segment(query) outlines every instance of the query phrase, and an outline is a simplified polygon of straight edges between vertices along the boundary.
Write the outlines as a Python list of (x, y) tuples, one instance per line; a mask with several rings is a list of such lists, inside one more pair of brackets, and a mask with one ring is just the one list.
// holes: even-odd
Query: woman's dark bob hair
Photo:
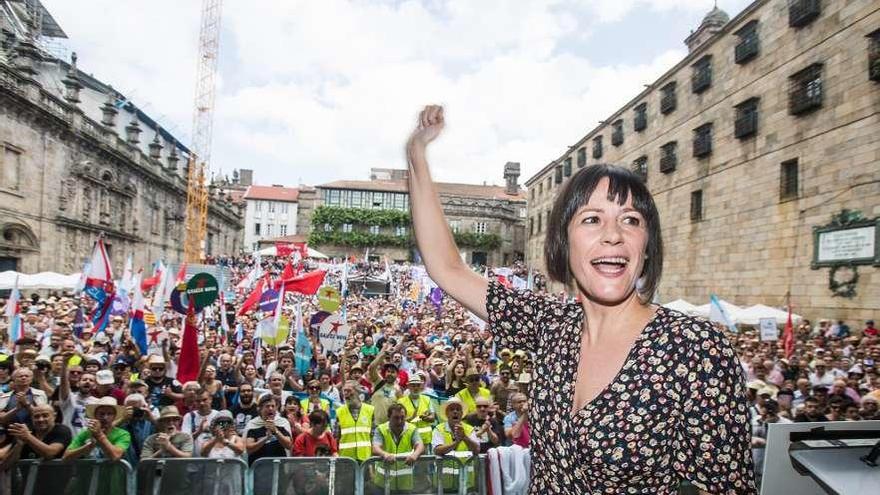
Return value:
[(608, 200), (623, 205), (631, 194), (633, 208), (645, 218), (648, 236), (644, 266), (640, 276), (644, 280), (637, 286), (639, 298), (645, 303), (651, 301), (658, 286), (662, 272), (663, 256), (662, 239), (658, 212), (653, 199), (644, 182), (639, 176), (626, 168), (604, 164), (596, 164), (582, 169), (575, 173), (557, 196), (547, 223), (547, 233), (545, 243), (545, 262), (550, 278), (569, 286), (575, 283), (570, 267), (569, 252), (568, 226), (577, 211), (588, 203), (590, 198), (600, 181), (604, 178), (609, 179)]

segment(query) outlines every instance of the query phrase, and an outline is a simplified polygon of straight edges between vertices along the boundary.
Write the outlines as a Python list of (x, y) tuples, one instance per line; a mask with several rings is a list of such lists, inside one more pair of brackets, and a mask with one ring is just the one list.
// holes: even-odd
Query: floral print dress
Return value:
[(532, 470), (530, 494), (673, 494), (684, 479), (712, 494), (757, 494), (750, 445), (751, 435), (743, 371), (729, 341), (709, 321), (660, 307), (638, 337), (613, 382), (574, 415), (572, 409), (584, 313), (580, 304), (568, 304), (527, 291), (514, 291), (490, 281), (487, 298), (487, 309), (492, 334), (499, 348), (507, 347), (529, 351), (535, 358), (535, 370), (529, 390)]

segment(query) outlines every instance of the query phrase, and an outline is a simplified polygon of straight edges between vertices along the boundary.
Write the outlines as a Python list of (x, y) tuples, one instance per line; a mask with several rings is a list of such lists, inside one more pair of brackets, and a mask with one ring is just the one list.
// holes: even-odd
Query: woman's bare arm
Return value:
[(426, 156), (427, 145), (439, 135), (445, 124), (442, 107), (429, 105), (420, 113), (418, 126), (407, 141), (406, 150), (409, 167), (409, 190), (413, 228), (417, 244), (429, 276), (446, 292), (468, 309), (484, 320), (487, 320), (486, 305), (488, 281), (467, 267), (462, 261), (443, 213), (439, 196), (431, 178)]

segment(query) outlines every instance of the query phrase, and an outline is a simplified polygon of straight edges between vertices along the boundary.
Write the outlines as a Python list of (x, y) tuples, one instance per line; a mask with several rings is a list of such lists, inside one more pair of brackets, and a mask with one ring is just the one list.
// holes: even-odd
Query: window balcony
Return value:
[(803, 27), (810, 23), (821, 14), (821, 4), (820, 0), (792, 0), (789, 6), (789, 26), (796, 28)]

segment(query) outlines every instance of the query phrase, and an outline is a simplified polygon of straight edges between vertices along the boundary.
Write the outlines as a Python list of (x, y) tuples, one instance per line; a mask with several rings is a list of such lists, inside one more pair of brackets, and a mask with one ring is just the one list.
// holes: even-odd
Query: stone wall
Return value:
[[(570, 156), (576, 164), (577, 149), (585, 145), (589, 163), (606, 162), (631, 167), (636, 157), (648, 157), (648, 183), (660, 211), (666, 252), (660, 295), (662, 302), (682, 298), (697, 304), (706, 303), (711, 292), (738, 305), (762, 304), (781, 306), (790, 290), (795, 311), (811, 318), (843, 318), (851, 321), (877, 317), (880, 312), (880, 268), (871, 265), (857, 267), (860, 277), (855, 298), (834, 297), (829, 288), (829, 268), (812, 270), (813, 228), (827, 224), (843, 209), (857, 210), (869, 218), (880, 216), (880, 84), (868, 80), (868, 34), (880, 28), (880, 11), (872, 0), (847, 2), (822, 2), (823, 13), (811, 23), (798, 29), (789, 27), (787, 2), (755, 1), (714, 37), (609, 118), (568, 151), (529, 180), (529, 219), (548, 212), (559, 185), (546, 192), (548, 178), (553, 182), (555, 167)], [(790, 115), (789, 101), (790, 76), (815, 63), (822, 63), (822, 107), (801, 115)], [(732, 34), (753, 18), (758, 20), (760, 53), (746, 64), (734, 63), (734, 49), (740, 38)], [(734, 137), (735, 105), (753, 97), (759, 97), (758, 134), (742, 139)], [(698, 95), (691, 92), (691, 63), (708, 54), (713, 54), (713, 86)], [(798, 196), (787, 200), (780, 196), (781, 163), (797, 159), (799, 176)], [(713, 123), (712, 153), (696, 159), (691, 152), (695, 127)], [(678, 141), (678, 161), (674, 172), (660, 173), (660, 146), (671, 141)], [(660, 88), (672, 80), (677, 82), (677, 108), (666, 116), (660, 113)], [(527, 260), (542, 269), (543, 231), (528, 239)], [(648, 128), (638, 133), (633, 130), (633, 107), (647, 101)], [(690, 220), (691, 192), (701, 190), (703, 197), (702, 220)], [(620, 146), (611, 146), (610, 122), (624, 119), (624, 140)], [(604, 148), (601, 160), (592, 157), (592, 139), (602, 134)]]

